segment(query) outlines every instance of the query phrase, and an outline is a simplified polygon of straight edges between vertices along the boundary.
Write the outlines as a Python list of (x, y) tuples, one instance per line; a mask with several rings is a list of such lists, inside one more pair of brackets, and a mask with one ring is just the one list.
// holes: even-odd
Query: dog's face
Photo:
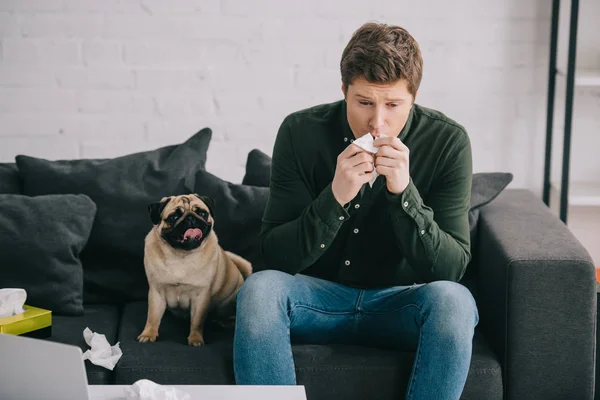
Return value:
[(174, 248), (191, 251), (200, 247), (206, 237), (210, 234), (214, 224), (213, 214), (214, 202), (212, 198), (195, 194), (188, 195), (172, 196), (163, 198), (160, 202), (150, 204), (148, 208), (152, 222), (160, 235), (168, 244)]

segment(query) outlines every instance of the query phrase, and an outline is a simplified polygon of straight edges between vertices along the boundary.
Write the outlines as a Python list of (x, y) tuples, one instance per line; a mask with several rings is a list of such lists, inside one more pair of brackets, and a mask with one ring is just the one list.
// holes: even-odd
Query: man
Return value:
[[(251, 275), (238, 294), (234, 354), (234, 371), (237, 384), (296, 384), (291, 343), (340, 343), (385, 347), (416, 353), (406, 399), (459, 399), (470, 367), (474, 329), (479, 320), (476, 304), (468, 289), (458, 283), (471, 257), (468, 217), (472, 171), (471, 145), (465, 129), (441, 113), (414, 103), (422, 76), (422, 59), (417, 41), (403, 28), (368, 22), (354, 33), (342, 54), (341, 71), (344, 100), (293, 113), (283, 121), (274, 145), (270, 190), (261, 233), (264, 254), (268, 269)], [(370, 133), (378, 151), (374, 156), (351, 142)], [(374, 170), (378, 174), (371, 188)]]

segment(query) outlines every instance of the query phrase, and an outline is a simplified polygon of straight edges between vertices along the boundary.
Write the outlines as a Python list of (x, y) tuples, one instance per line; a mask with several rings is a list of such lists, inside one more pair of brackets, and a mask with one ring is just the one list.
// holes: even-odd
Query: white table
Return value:
[[(291, 400), (307, 400), (304, 386), (300, 385), (294, 386), (258, 386), (226, 385), (163, 385), (165, 386), (174, 387), (189, 393), (191, 400), (197, 399), (202, 400), (276, 400), (282, 399)], [(126, 400), (125, 389), (129, 385), (89, 385), (89, 390), (90, 400)]]

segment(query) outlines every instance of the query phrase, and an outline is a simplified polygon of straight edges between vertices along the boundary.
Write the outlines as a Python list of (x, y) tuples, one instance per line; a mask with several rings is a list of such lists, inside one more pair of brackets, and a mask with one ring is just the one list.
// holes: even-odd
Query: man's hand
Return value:
[(352, 200), (358, 193), (363, 185), (373, 179), (374, 161), (374, 156), (355, 145), (351, 144), (338, 156), (334, 178), (332, 184), (332, 188), (333, 194), (338, 203), (343, 206)]
[(396, 137), (379, 137), (374, 142), (374, 146), (379, 148), (375, 158), (375, 166), (377, 173), (386, 177), (386, 182), (387, 188), (390, 193), (397, 194), (403, 193), (410, 181), (409, 166), (409, 149)]

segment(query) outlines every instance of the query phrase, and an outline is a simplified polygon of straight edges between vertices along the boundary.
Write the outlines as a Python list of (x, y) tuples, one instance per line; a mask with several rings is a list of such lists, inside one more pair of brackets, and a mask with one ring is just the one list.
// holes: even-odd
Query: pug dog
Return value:
[(220, 247), (214, 228), (214, 200), (210, 197), (193, 194), (161, 198), (160, 202), (149, 204), (148, 209), (153, 226), (145, 239), (144, 264), (149, 286), (147, 322), (142, 332), (137, 338), (139, 342), (153, 342), (157, 340), (159, 326), (167, 306), (174, 310), (180, 309), (189, 310), (191, 319), (188, 345), (199, 346), (205, 344), (203, 335), (205, 320), (209, 311), (214, 311), (217, 318), (226, 324), (235, 319), (235, 302), (237, 293), (245, 280), (252, 272), (252, 266), (250, 262), (239, 256)]

